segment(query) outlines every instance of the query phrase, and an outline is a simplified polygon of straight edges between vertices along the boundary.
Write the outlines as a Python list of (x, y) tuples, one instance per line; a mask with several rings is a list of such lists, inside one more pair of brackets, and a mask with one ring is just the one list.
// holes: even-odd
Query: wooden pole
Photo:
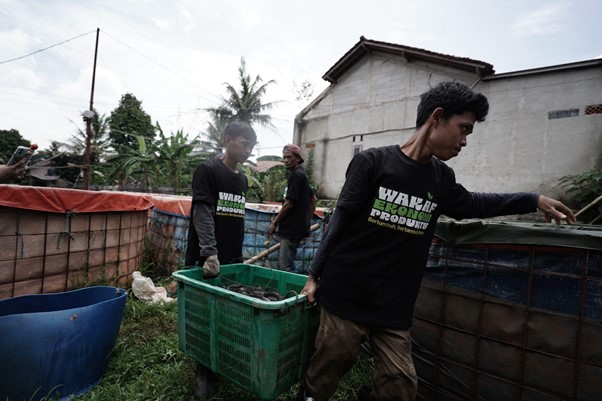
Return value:
[(85, 117), (84, 119), (86, 123), (86, 145), (84, 157), (83, 184), (83, 189), (88, 191), (90, 181), (91, 147), (91, 143), (92, 129), (91, 125), (94, 114), (93, 105), (95, 81), (98, 48), (99, 36), (99, 28), (97, 28), (95, 49), (94, 58), (92, 81), (90, 99), (89, 109), (90, 113), (90, 117)]
[[(593, 206), (600, 202), (602, 199), (602, 195), (583, 208), (578, 212), (575, 215), (576, 218), (584, 212), (591, 208)], [(589, 224), (593, 224), (599, 219), (602, 217), (602, 214), (599, 214), (598, 216), (588, 223)]]
[[(261, 252), (249, 259), (243, 262), (246, 264), (250, 264), (254, 263), (278, 249), (279, 249), (280, 245), (280, 243), (276, 243), (276, 244)], [(310, 227), (310, 232), (312, 232), (316, 230), (321, 226), (318, 222)]]

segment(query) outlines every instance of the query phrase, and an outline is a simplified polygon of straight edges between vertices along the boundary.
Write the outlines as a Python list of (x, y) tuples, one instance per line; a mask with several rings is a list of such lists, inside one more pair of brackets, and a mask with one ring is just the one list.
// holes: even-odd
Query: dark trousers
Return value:
[(316, 339), (316, 351), (313, 356), (305, 377), (305, 386), (309, 393), (313, 396), (315, 401), (327, 401), (336, 391), (338, 382), (351, 368), (357, 359), (361, 344), (369, 339), (374, 360), (373, 389), (370, 396), (375, 400), (382, 401), (414, 401), (416, 397), (417, 385), (417, 378), (411, 354), (411, 336), (409, 330), (378, 328), (358, 323), (336, 316), (322, 308), (320, 324)]

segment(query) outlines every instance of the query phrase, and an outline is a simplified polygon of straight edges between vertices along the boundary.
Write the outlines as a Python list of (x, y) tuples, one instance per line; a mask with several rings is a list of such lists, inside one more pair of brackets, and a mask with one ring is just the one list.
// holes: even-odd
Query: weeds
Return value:
[[(78, 397), (72, 397), (70, 401), (112, 401), (116, 400), (139, 401), (192, 401), (194, 384), (194, 361), (178, 348), (177, 321), (177, 302), (162, 305), (144, 303), (130, 296), (127, 302), (119, 335), (107, 369), (100, 383), (90, 391)], [(346, 375), (333, 399), (343, 401), (357, 399), (356, 391), (362, 385), (369, 383), (371, 379), (372, 365), (371, 360), (362, 360)], [(225, 379), (218, 379), (216, 396), (213, 401), (260, 401), (260, 399)], [(293, 401), (296, 395), (297, 384), (287, 392), (278, 397), (276, 401)]]
[[(109, 269), (104, 264), (94, 276), (93, 276), (91, 272), (87, 269), (83, 271), (75, 271), (69, 278), (72, 290), (94, 286), (116, 286), (119, 279), (116, 265)], [(110, 269), (113, 273), (108, 272)]]

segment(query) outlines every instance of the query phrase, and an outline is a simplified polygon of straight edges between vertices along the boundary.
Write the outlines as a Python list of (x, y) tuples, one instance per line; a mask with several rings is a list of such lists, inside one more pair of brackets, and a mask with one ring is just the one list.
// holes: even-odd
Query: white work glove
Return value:
[(217, 255), (208, 256), (202, 268), (203, 270), (203, 278), (212, 278), (218, 276), (220, 272), (220, 263)]

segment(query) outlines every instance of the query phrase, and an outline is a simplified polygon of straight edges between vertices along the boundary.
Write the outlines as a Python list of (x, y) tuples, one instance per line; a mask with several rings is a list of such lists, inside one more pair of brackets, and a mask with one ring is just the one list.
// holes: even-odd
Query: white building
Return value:
[(441, 54), (417, 48), (365, 39), (361, 37), (359, 42), (329, 69), (323, 78), (332, 84), (296, 116), (294, 140), (306, 152), (313, 151), (313, 179), (318, 185), (321, 197), (336, 198), (343, 184), (346, 168), (353, 155), (359, 151), (373, 147), (402, 143), (414, 132), (417, 107), (420, 95), (441, 81), (450, 80), (464, 82), (489, 98), (490, 110), (485, 122), (477, 124), (460, 156), (449, 161), (449, 165), (455, 170), (458, 181), (470, 190), (491, 192), (538, 191), (553, 196), (562, 196), (559, 180), (562, 176), (581, 173), (602, 165), (602, 59), (592, 60), (495, 75), (492, 65), (481, 61)]

